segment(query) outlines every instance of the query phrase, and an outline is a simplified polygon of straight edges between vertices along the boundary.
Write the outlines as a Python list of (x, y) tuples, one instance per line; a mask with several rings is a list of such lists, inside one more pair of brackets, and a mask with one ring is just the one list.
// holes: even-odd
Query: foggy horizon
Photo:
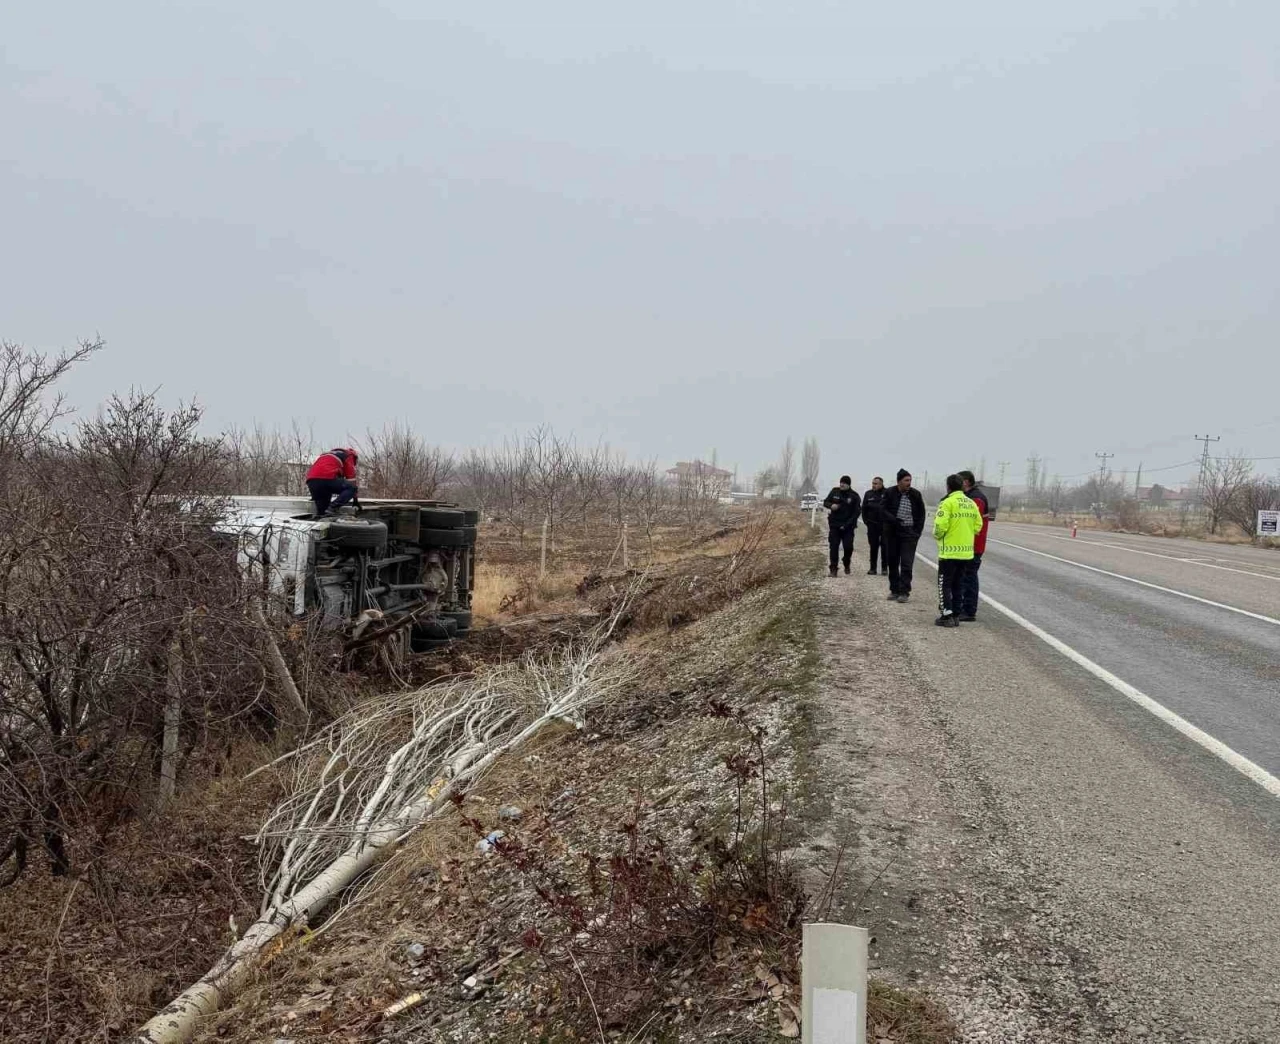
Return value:
[(846, 471), (862, 486), (905, 465), (921, 480), (986, 460), (986, 479), (1021, 486), (1031, 452), (1070, 482), (1097, 469), (1096, 452), (1112, 452), (1111, 471), (1175, 486), (1194, 477), (1201, 448), (1193, 434), (1222, 435), (1211, 452), (1280, 458), (1277, 250), (1280, 69), (1274, 47), (1280, 13), (1273, 5), (1087, 3), (1050, 12), (989, 0), (961, 10), (935, 3), (911, 11), (808, 3), (784, 12), (742, 3), (651, 4), (638, 21), (578, 1), (460, 11), (395, 2), (364, 7), (150, 4), (14, 9), (0, 47), (0, 114), (14, 143), (0, 180), (6, 230), (0, 338), (50, 352), (100, 334), (108, 346), (65, 381), (69, 403), (83, 414), (132, 386), (204, 404), (207, 430), (298, 422), (326, 445), (400, 419), (445, 448), (492, 446), (544, 423), (588, 446), (603, 442), (635, 459), (717, 460), (746, 482), (791, 438), (818, 438), (824, 487)]

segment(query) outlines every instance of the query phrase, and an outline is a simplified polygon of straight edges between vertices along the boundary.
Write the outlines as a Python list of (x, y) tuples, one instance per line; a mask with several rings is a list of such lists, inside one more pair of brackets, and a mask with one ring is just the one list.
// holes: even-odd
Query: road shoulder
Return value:
[[(906, 606), (885, 602), (882, 581), (860, 576), (815, 582), (819, 648), (823, 662), (815, 714), (815, 752), (832, 813), (812, 847), (851, 846), (850, 866), (874, 868), (843, 884), (834, 917), (870, 925), (877, 938), (874, 957), (879, 973), (902, 984), (921, 985), (949, 1005), (967, 1040), (1018, 1041), (1108, 1040), (1259, 1041), (1280, 1021), (1280, 990), (1273, 981), (1279, 933), (1274, 875), (1279, 849), (1274, 803), (1137, 711), (1010, 622), (990, 616), (957, 632), (932, 627), (933, 607), (921, 596)], [(919, 591), (930, 591), (933, 571), (921, 565)]]

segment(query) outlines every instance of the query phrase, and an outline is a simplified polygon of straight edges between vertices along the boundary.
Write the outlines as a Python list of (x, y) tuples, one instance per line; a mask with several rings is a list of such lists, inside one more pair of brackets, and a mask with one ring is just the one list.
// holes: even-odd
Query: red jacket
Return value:
[(969, 491), (968, 496), (978, 504), (983, 520), (982, 529), (976, 534), (974, 542), (974, 555), (984, 554), (989, 526), (988, 512), (989, 508), (988, 500), (980, 488), (975, 487)]
[(352, 448), (343, 448), (329, 451), (320, 455), (306, 474), (306, 480), (317, 479), (325, 479), (330, 480), (342, 478), (351, 481), (355, 481), (357, 454)]

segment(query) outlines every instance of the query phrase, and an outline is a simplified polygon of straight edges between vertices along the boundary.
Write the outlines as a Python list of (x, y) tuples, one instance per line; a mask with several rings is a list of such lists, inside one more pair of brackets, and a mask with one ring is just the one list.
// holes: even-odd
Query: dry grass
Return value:
[[(540, 549), (537, 540), (527, 539), (522, 545), (514, 532), (497, 525), (482, 528), (472, 609), (479, 623), (504, 622), (525, 614), (563, 606), (580, 593), (585, 580), (624, 571), (616, 532), (605, 528), (563, 532), (557, 537), (555, 553), (548, 552), (547, 575), (539, 577)], [(793, 546), (812, 537), (807, 519), (789, 506), (762, 505), (751, 509), (729, 508), (694, 531), (682, 526), (656, 527), (652, 534), (632, 534), (628, 567), (637, 570), (656, 569), (693, 561), (710, 561), (712, 568), (735, 556)]]

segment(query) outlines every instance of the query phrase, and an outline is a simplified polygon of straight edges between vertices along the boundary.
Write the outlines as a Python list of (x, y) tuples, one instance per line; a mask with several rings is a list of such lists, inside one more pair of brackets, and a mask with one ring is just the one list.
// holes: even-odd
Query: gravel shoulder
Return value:
[(948, 1006), (966, 1041), (1162, 1041), (1261, 1044), (1280, 1039), (1280, 814), (1274, 800), (1000, 616), (955, 631), (933, 628), (933, 571), (920, 564), (913, 603), (887, 603), (884, 580), (863, 575), (814, 580), (821, 670), (815, 700), (812, 756), (826, 816), (811, 822), (809, 846), (817, 858), (848, 844), (854, 876), (840, 885), (832, 916), (871, 927), (875, 974), (902, 985), (921, 986)]

